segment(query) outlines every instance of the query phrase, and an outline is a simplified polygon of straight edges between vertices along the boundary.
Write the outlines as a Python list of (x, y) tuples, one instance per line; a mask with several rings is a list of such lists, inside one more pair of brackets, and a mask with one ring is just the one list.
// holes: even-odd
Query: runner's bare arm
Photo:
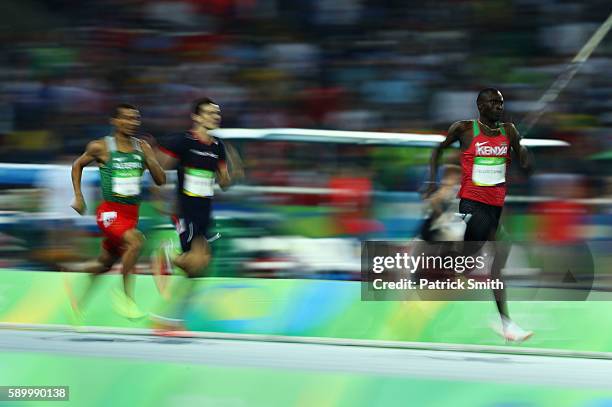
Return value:
[(178, 163), (178, 159), (170, 155), (166, 152), (164, 150), (158, 149), (156, 152), (156, 156), (158, 161), (163, 169), (167, 170), (176, 168), (176, 167)]
[(224, 142), (224, 145), (227, 159), (229, 163), (229, 170), (227, 163), (221, 163), (217, 171), (217, 180), (222, 190), (226, 190), (229, 186), (244, 177), (244, 171), (241, 159), (235, 148), (229, 142)]
[(443, 203), (447, 201), (448, 199), (452, 197), (454, 190), (452, 187), (444, 184), (442, 184), (436, 191), (432, 193), (426, 201), (428, 202), (430, 206), (434, 213), (434, 214), (439, 215), (442, 211)]
[(436, 215), (439, 215), (443, 210), (444, 203), (452, 199), (456, 194), (456, 187), (461, 183), (461, 167), (457, 165), (445, 165), (444, 172), (439, 187), (436, 191), (432, 193), (426, 201), (428, 202)]
[(74, 199), (71, 206), (76, 212), (82, 215), (85, 213), (86, 207), (86, 203), (82, 195), (81, 186), (82, 172), (84, 167), (94, 161), (101, 161), (101, 158), (104, 152), (104, 143), (100, 140), (94, 140), (88, 144), (84, 153), (73, 162), (71, 175), (74, 193)]
[(151, 194), (152, 198), (151, 203), (154, 208), (161, 214), (166, 215), (170, 217), (177, 213), (176, 204), (173, 199), (174, 195), (174, 183), (170, 184), (167, 183), (161, 186), (151, 186), (149, 190)]
[(150, 172), (153, 179), (156, 185), (163, 185), (166, 181), (166, 175), (163, 169), (157, 159), (154, 152), (149, 144), (145, 141), (141, 139), (141, 146), (145, 159), (145, 163)]
[(237, 151), (233, 146), (233, 145), (226, 141), (225, 144), (226, 152), (229, 163), (229, 170), (231, 179), (235, 182), (243, 178), (244, 178), (244, 168), (242, 160), (239, 155)]
[(219, 185), (223, 191), (227, 190), (231, 184), (232, 180), (230, 175), (228, 171), (228, 168), (227, 163), (223, 162), (221, 163), (220, 163), (216, 172), (217, 180), (217, 181)]
[(527, 172), (532, 172), (532, 161), (530, 158), (530, 154), (526, 147), (520, 144), (521, 138), (522, 138), (519, 133), (515, 126), (511, 123), (507, 123), (503, 126), (505, 126), (509, 139), (512, 149), (517, 156), (519, 160), (520, 168)]
[(433, 149), (430, 161), (430, 175), (427, 188), (425, 189), (424, 196), (427, 197), (432, 194), (436, 187), (435, 182), (439, 164), (439, 160), (443, 149), (447, 148), (455, 142), (460, 140), (462, 132), (465, 131), (468, 122), (464, 121), (459, 121), (452, 124), (449, 129), (446, 139), (441, 142), (438, 146)]

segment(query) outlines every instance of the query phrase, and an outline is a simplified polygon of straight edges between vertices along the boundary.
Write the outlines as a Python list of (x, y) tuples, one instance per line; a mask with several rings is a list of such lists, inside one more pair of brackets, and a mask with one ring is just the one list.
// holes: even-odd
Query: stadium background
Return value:
[[(80, 260), (96, 254), (98, 239), (92, 218), (79, 219), (68, 209), (71, 191), (67, 166), (90, 140), (108, 134), (108, 117), (115, 103), (130, 101), (141, 109), (145, 137), (159, 139), (188, 127), (191, 100), (205, 94), (221, 104), (224, 128), (297, 128), (426, 133), (443, 133), (454, 120), (476, 117), (474, 99), (479, 88), (497, 86), (506, 97), (506, 120), (519, 123), (610, 12), (609, 2), (544, 0), (428, 1), (422, 2), (346, 0), (277, 1), (273, 0), (56, 1), (5, 1), (0, 16), (0, 290), (0, 320), (5, 324), (70, 324), (60, 274), (31, 272), (55, 270), (57, 262)], [(214, 275), (220, 277), (202, 288), (201, 302), (192, 307), (190, 326), (203, 331), (486, 345), (501, 345), (487, 326), (495, 308), (489, 303), (360, 303), (357, 283), (328, 281), (358, 279), (358, 239), (406, 239), (414, 236), (422, 219), (423, 206), (417, 191), (425, 178), (429, 148), (312, 145), (285, 140), (271, 142), (236, 142), (246, 164), (246, 181), (232, 193), (220, 195), (216, 206), (217, 226), (224, 236), (216, 245)], [(527, 136), (569, 141), (571, 148), (536, 151), (537, 171), (529, 180), (514, 171), (504, 223), (514, 240), (558, 245), (586, 241), (596, 260), (596, 288), (609, 289), (612, 181), (611, 40), (608, 36)], [(563, 394), (553, 387), (494, 384), (485, 395), (457, 380), (413, 378), (393, 382), (381, 375), (362, 378), (336, 372), (336, 396), (317, 391), (323, 376), (296, 370), (291, 378), (270, 370), (268, 380), (287, 384), (288, 391), (275, 393), (263, 387), (251, 394), (243, 388), (232, 400), (233, 383), (255, 386), (264, 379), (240, 368), (227, 368), (219, 377), (219, 394), (199, 388), (199, 397), (230, 397), (230, 403), (279, 404), (310, 403), (294, 394), (310, 394), (322, 404), (394, 404), (398, 399), (355, 397), (351, 385), (364, 392), (385, 384), (394, 395), (402, 385), (413, 389), (414, 405), (437, 404), (428, 398), (443, 383), (449, 394), (437, 402), (471, 405), (498, 405), (523, 402), (527, 405), (609, 405), (610, 393), (567, 386)], [(518, 319), (540, 331), (529, 347), (610, 353), (608, 324), (609, 302), (512, 303)], [(145, 365), (30, 350), (12, 353), (4, 346), (1, 364), (16, 374), (0, 376), (2, 382), (24, 384), (53, 383), (53, 369), (72, 371), (100, 363), (99, 374), (145, 372)], [(138, 271), (149, 273), (148, 259), (164, 236), (173, 236), (166, 217), (158, 214), (148, 195), (141, 226), (149, 238)], [(145, 328), (116, 318), (101, 291), (86, 323), (93, 326)], [(125, 402), (151, 403), (137, 381), (121, 383)], [(148, 307), (155, 308), (157, 298), (148, 275), (138, 279), (138, 297)], [(95, 404), (106, 405), (108, 384), (88, 387)], [(89, 215), (96, 203), (96, 173), (84, 177), (90, 188)], [(169, 386), (163, 397), (195, 391), (183, 382)], [(180, 363), (157, 368), (181, 382)], [(75, 389), (86, 384), (75, 374), (64, 376)], [(237, 277), (295, 278), (291, 280), (227, 279)], [(343, 187), (353, 191), (347, 199), (333, 193)], [(203, 376), (211, 376), (217, 368), (199, 367)]]

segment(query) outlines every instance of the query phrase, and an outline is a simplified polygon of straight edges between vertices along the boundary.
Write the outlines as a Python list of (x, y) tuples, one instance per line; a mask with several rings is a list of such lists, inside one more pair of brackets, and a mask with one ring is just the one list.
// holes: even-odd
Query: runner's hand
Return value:
[(75, 211), (81, 215), (84, 215), (85, 212), (87, 207), (84, 198), (81, 196), (79, 196), (74, 198), (73, 203), (72, 201), (71, 206)]

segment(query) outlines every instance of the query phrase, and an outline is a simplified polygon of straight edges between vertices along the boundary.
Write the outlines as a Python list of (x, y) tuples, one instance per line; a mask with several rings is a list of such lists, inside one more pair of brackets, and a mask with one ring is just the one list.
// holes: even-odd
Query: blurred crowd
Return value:
[[(609, 1), (515, 0), (449, 0), (443, 1), (347, 0), (107, 0), (103, 1), (51, 0), (47, 1), (9, 1), (3, 14), (0, 44), (0, 161), (47, 162), (53, 154), (80, 152), (87, 141), (108, 132), (108, 115), (114, 103), (126, 100), (142, 108), (144, 130), (156, 136), (183, 129), (189, 124), (188, 107), (193, 98), (206, 94), (221, 103), (225, 127), (296, 127), (357, 130), (444, 131), (452, 121), (475, 116), (474, 93), (485, 86), (500, 87), (507, 101), (507, 120), (520, 121), (610, 12)], [(581, 146), (580, 155), (599, 151), (610, 142), (605, 127), (612, 124), (610, 40), (604, 41), (531, 135), (589, 140)]]

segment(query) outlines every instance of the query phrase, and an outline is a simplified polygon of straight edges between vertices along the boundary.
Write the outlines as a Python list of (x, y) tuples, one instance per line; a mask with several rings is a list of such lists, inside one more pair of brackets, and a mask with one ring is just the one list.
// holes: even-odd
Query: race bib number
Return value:
[(185, 168), (183, 191), (187, 196), (202, 197), (210, 197), (214, 195), (214, 172), (206, 170), (191, 168)]
[(115, 195), (123, 196), (125, 197), (136, 196), (140, 194), (141, 173), (137, 170), (133, 170), (131, 171), (114, 171), (112, 178), (112, 190)]
[(107, 228), (117, 219), (117, 213), (116, 211), (113, 211), (109, 212), (102, 212), (99, 217), (99, 221)]
[(475, 185), (482, 186), (494, 186), (506, 182), (505, 176), (506, 174), (506, 157), (475, 157), (472, 174), (472, 180)]

